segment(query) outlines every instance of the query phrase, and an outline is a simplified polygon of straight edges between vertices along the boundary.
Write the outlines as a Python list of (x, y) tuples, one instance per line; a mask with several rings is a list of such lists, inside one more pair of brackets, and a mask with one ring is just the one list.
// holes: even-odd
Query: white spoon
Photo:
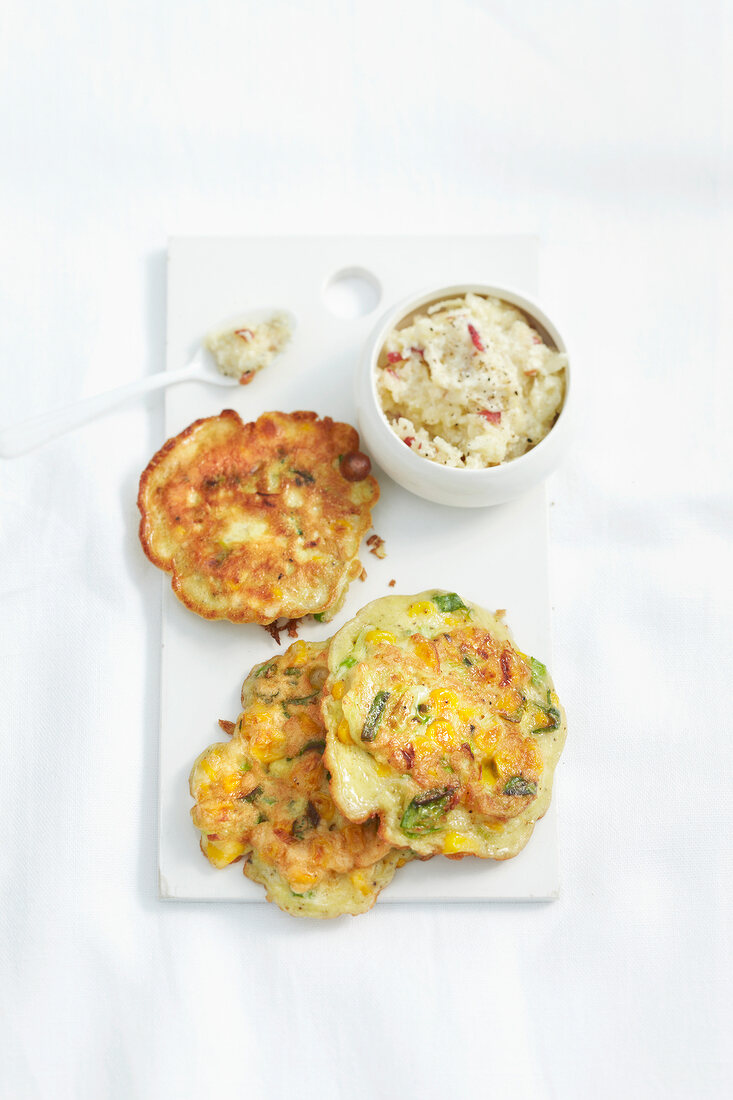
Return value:
[[(82, 400), (72, 405), (44, 413), (18, 424), (0, 429), (0, 457), (10, 458), (27, 452), (85, 423), (134, 396), (186, 381), (203, 381), (226, 387), (239, 386), (239, 379), (220, 373), (209, 350), (202, 344), (186, 366), (176, 371), (164, 371), (141, 379), (108, 392)], [(277, 314), (286, 317), (290, 325), (291, 335), (295, 328), (295, 316), (287, 310), (258, 309), (219, 325), (212, 331), (260, 324)]]

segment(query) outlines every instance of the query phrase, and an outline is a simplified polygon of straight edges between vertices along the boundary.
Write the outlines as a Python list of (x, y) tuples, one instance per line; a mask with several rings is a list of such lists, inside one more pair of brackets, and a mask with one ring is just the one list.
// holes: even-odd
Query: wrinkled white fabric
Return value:
[(1, 739), (0, 1094), (13, 1100), (244, 1096), (364, 1100), (379, 1097), (681, 1098), (723, 1096), (731, 1093), (731, 734), (728, 678), (732, 662), (731, 244), (731, 9), (721, 0), (689, 5), (641, 0), (636, 5), (452, 0), (286, 3), (195, 2), (27, 4), (9, 0), (2, 17), (0, 334), (3, 424), (160, 370), (164, 358), (166, 237), (171, 233), (532, 232), (542, 240), (541, 299), (570, 337), (584, 414), (574, 453), (549, 483), (555, 679), (569, 714), (569, 740), (558, 774), (562, 895), (556, 904), (380, 906), (367, 917), (324, 924), (296, 922), (271, 907), (160, 902), (155, 888), (161, 579), (139, 554), (135, 500), (139, 472), (162, 439), (162, 397), (143, 398), (32, 454), (0, 464)]

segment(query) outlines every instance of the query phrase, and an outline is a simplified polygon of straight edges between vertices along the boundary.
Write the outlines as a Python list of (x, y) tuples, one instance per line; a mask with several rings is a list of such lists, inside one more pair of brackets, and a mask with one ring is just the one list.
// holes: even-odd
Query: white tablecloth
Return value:
[(139, 472), (162, 440), (162, 397), (138, 401), (32, 454), (0, 465), (2, 634), (1, 1095), (13, 1100), (224, 1096), (338, 1098), (484, 1096), (555, 1098), (716, 1097), (731, 1094), (731, 723), (733, 468), (731, 440), (732, 16), (725, 1), (635, 3), (343, 2), (72, 2), (70, 6), (9, 0), (2, 19), (0, 333), (3, 424), (162, 369), (164, 351), (166, 239), (170, 233), (333, 232), (533, 232), (542, 239), (542, 300), (570, 334), (584, 415), (573, 456), (549, 482), (555, 678), (569, 714), (569, 740), (558, 774), (562, 895), (556, 904), (382, 906), (358, 920), (300, 923), (264, 906), (160, 902), (156, 890), (156, 798), (160, 577), (138, 550), (135, 497)]

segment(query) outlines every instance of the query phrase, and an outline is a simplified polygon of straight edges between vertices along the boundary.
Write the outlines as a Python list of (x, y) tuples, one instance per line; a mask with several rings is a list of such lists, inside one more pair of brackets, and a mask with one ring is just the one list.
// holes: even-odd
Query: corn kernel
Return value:
[(313, 886), (318, 880), (318, 874), (304, 870), (291, 872), (288, 877), (291, 885), (301, 889)]
[(290, 663), (291, 667), (302, 667), (307, 661), (308, 657), (306, 645), (301, 639), (292, 645), (288, 650), (286, 655)]
[(492, 759), (483, 762), (481, 766), (481, 778), (482, 782), (493, 785), (498, 777), (498, 771)]
[(207, 858), (217, 867), (224, 867), (242, 855), (245, 851), (245, 845), (237, 841), (204, 841)]
[(250, 753), (262, 763), (269, 763), (281, 759), (284, 755), (286, 736), (283, 731), (263, 729), (250, 741)]
[(208, 759), (204, 759), (201, 763), (201, 770), (206, 774), (209, 779), (214, 780), (217, 778), (217, 773)]
[(412, 616), (432, 614), (436, 609), (432, 602), (428, 601), (419, 601), (408, 606), (408, 615)]
[(392, 770), (389, 766), (382, 762), (378, 762), (376, 766), (376, 772), (379, 777), (386, 777), (390, 775)]
[(239, 777), (233, 774), (227, 774), (222, 781), (222, 788), (226, 794), (230, 794), (239, 787)]
[(346, 687), (344, 681), (336, 681), (333, 685), (331, 691), (332, 697), (336, 700), (342, 699), (346, 691)]
[(217, 780), (219, 776), (219, 769), (222, 763), (222, 757), (226, 758), (227, 751), (230, 746), (223, 744), (219, 744), (210, 747), (200, 761), (200, 768), (209, 779), (213, 781)]
[(345, 744), (348, 744), (352, 742), (349, 724), (346, 719), (342, 719), (337, 729), (337, 735), (340, 741)]
[(514, 717), (518, 715), (524, 701), (522, 694), (516, 688), (508, 687), (500, 692), (496, 700), (496, 709), (506, 715)]
[(443, 842), (443, 854), (451, 854), (461, 852), (468, 852), (472, 850), (472, 844), (469, 838), (454, 830), (449, 830), (445, 835)]
[(496, 719), (495, 723), (488, 727), (483, 727), (477, 730), (473, 735), (475, 741), (480, 750), (486, 753), (492, 753), (502, 733), (502, 728)]
[(298, 715), (296, 719), (299, 728), (305, 736), (309, 736), (323, 733), (323, 727), (307, 715), (303, 714), (304, 715)]
[(435, 689), (430, 692), (429, 699), (433, 705), (433, 707), (439, 714), (443, 715), (446, 711), (450, 713), (455, 711), (457, 706), (458, 701), (456, 693), (449, 689)]
[(365, 641), (370, 644), (374, 645), (383, 644), (394, 644), (396, 640), (394, 635), (390, 632), (377, 629), (370, 631), (365, 635)]
[(367, 896), (371, 891), (370, 885), (368, 880), (362, 871), (355, 871), (350, 873), (350, 879), (352, 883), (363, 896)]
[(256, 736), (259, 730), (264, 727), (269, 727), (271, 720), (271, 716), (268, 709), (265, 705), (260, 703), (254, 705), (240, 717), (240, 732), (244, 734), (249, 738)]
[(517, 764), (516, 758), (510, 753), (500, 750), (494, 754), (492, 763), (498, 778), (504, 775), (513, 773)]
[(310, 801), (315, 807), (321, 819), (329, 823), (332, 821), (335, 815), (335, 805), (328, 795), (320, 793), (315, 793), (310, 796)]
[(434, 741), (429, 737), (425, 735), (417, 735), (412, 739), (412, 743), (418, 758), (423, 757), (429, 753), (435, 751), (437, 747)]
[(427, 735), (443, 748), (450, 748), (455, 747), (457, 740), (456, 732), (452, 724), (448, 721), (442, 718), (438, 718), (431, 722), (427, 728)]
[(420, 661), (435, 671), (440, 671), (440, 664), (434, 644), (424, 641), (418, 641), (415, 646), (415, 654)]

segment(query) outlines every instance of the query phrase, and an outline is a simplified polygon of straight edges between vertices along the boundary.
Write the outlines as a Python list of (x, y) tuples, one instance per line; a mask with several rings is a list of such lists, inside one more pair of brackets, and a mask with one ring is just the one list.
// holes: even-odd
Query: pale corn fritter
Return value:
[(327, 732), (326, 758), (334, 801), (350, 820), (361, 821), (380, 815), (380, 836), (394, 846), (408, 846), (423, 858), (440, 853), (458, 857), (469, 854), (496, 859), (513, 857), (525, 844), (550, 803), (553, 773), (565, 739), (565, 716), (544, 663), (519, 651), (501, 619), (450, 592), (432, 590), (413, 596), (389, 596), (370, 603), (333, 637), (328, 656), (329, 676), (324, 687), (322, 711)]

